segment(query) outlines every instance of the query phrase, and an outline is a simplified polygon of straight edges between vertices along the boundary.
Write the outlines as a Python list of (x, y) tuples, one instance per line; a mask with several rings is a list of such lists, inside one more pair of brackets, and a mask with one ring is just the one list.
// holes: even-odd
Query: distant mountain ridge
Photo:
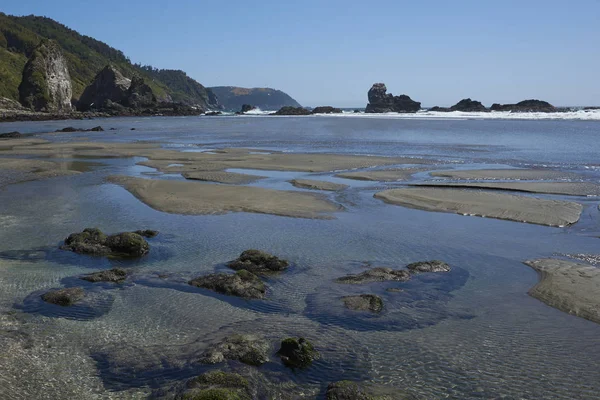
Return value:
[(239, 111), (245, 103), (259, 108), (262, 110), (278, 110), (283, 107), (289, 106), (294, 107), (302, 107), (299, 103), (285, 92), (279, 90), (268, 88), (246, 88), (231, 86), (220, 86), (209, 88), (217, 97), (224, 109), (230, 111)]
[(96, 39), (81, 34), (49, 18), (30, 15), (21, 17), (7, 15), (0, 12), (0, 96), (13, 100), (19, 100), (19, 86), (21, 82), (23, 70), (28, 59), (43, 39), (52, 39), (59, 44), (66, 59), (71, 78), (73, 99), (78, 100), (85, 88), (106, 65), (115, 65), (128, 79), (138, 74), (149, 85), (159, 101), (180, 102), (188, 105), (199, 106), (205, 109), (218, 109), (219, 105), (215, 95), (205, 87), (179, 70), (161, 70), (132, 63), (122, 52)]

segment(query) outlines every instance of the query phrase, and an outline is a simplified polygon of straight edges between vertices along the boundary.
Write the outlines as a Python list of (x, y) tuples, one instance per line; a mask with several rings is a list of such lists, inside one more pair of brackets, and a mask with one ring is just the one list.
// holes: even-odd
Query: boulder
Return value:
[(85, 275), (81, 279), (94, 283), (103, 282), (120, 283), (124, 282), (128, 275), (128, 273), (125, 269), (119, 268), (113, 268), (113, 269), (101, 271)]
[(421, 108), (421, 103), (414, 101), (407, 95), (394, 96), (390, 93), (388, 95), (386, 85), (382, 83), (375, 83), (369, 91), (368, 96), (369, 103), (366, 108), (365, 112), (370, 113), (384, 113), (388, 112), (409, 113), (413, 113), (419, 111)]
[(331, 383), (327, 388), (325, 396), (325, 400), (417, 400), (418, 398), (412, 395), (393, 388), (386, 388), (373, 385), (369, 383), (361, 383), (344, 380), (342, 381)]
[(494, 103), (490, 108), (491, 111), (499, 111), (522, 112), (557, 112), (558, 110), (548, 102), (539, 100), (525, 100), (515, 104), (502, 104)]
[(280, 357), (285, 366), (292, 368), (305, 368), (310, 366), (314, 360), (318, 360), (320, 357), (319, 351), (315, 350), (312, 344), (304, 338), (286, 338), (281, 342), (281, 346), (277, 353)]
[(24, 135), (19, 132), (15, 131), (11, 132), (3, 133), (0, 134), (0, 139), (8, 139), (19, 138), (23, 136)]
[(250, 389), (249, 383), (245, 378), (238, 374), (220, 371), (209, 371), (188, 381), (184, 390), (179, 398), (193, 400), (251, 400)]
[(284, 271), (289, 265), (289, 261), (281, 259), (268, 253), (258, 250), (251, 249), (245, 251), (235, 260), (228, 263), (229, 267), (234, 270), (246, 270), (251, 272), (256, 275), (264, 275)]
[(43, 301), (53, 304), (61, 306), (71, 306), (84, 298), (85, 294), (84, 290), (80, 287), (75, 287), (71, 288), (68, 288), (48, 291), (41, 296)]
[(321, 107), (317, 107), (312, 110), (312, 114), (337, 114), (342, 113), (342, 110), (338, 108), (335, 108), (331, 106), (319, 106)]
[(55, 132), (59, 133), (63, 133), (84, 132), (97, 132), (104, 131), (104, 130), (101, 126), (97, 126), (89, 129), (76, 128), (72, 127), (67, 127), (60, 129), (56, 130)]
[(134, 76), (131, 81), (131, 83), (128, 90), (126, 99), (123, 101), (122, 105), (135, 109), (153, 107), (157, 105), (157, 100), (151, 88), (146, 84), (145, 85), (144, 79), (138, 76)]
[(138, 230), (133, 233), (135, 233), (139, 235), (147, 238), (151, 238), (156, 237), (159, 233), (158, 231), (154, 230)]
[(360, 294), (362, 295), (350, 296), (346, 296), (342, 298), (344, 304), (348, 309), (356, 311), (367, 311), (375, 313), (380, 313), (383, 309), (383, 300), (378, 296), (370, 294)]
[(248, 365), (259, 366), (270, 360), (268, 356), (270, 349), (270, 345), (263, 337), (249, 334), (235, 334), (225, 338), (220, 342), (212, 346), (201, 356), (201, 362), (208, 364), (215, 364), (223, 362), (227, 360), (236, 360)]
[(97, 74), (89, 86), (86, 87), (77, 104), (78, 111), (87, 111), (91, 109), (103, 109), (108, 105), (107, 101), (114, 103), (121, 104), (128, 99), (131, 80), (125, 77), (112, 65), (107, 65)]
[(412, 273), (437, 272), (448, 272), (451, 270), (450, 266), (446, 263), (442, 261), (436, 260), (430, 261), (424, 261), (412, 263), (407, 265), (407, 269)]
[(97, 228), (88, 228), (80, 233), (75, 233), (66, 238), (63, 245), (60, 248), (64, 250), (72, 251), (79, 254), (84, 254), (98, 256), (135, 257), (140, 257), (148, 253), (149, 249), (149, 245), (144, 238), (136, 233), (130, 232), (125, 232), (108, 236)]
[(377, 267), (358, 274), (345, 276), (336, 280), (337, 283), (352, 284), (361, 284), (375, 282), (395, 281), (404, 282), (410, 280), (410, 273), (406, 270), (394, 270), (390, 268), (381, 267)]
[(299, 116), (310, 115), (311, 113), (312, 112), (302, 107), (285, 106), (285, 107), (280, 108), (274, 115), (293, 116)]
[(473, 100), (468, 98), (460, 101), (451, 107), (450, 106), (450, 111), (474, 112), (483, 112), (488, 110), (481, 102)]
[(57, 112), (71, 112), (72, 89), (70, 76), (66, 58), (57, 42), (45, 39), (34, 49), (23, 71), (22, 81), (19, 87), (19, 97), (21, 104), (25, 107), (36, 111)]
[(266, 286), (257, 276), (250, 272), (245, 270), (240, 270), (233, 274), (212, 274), (198, 277), (189, 281), (190, 285), (211, 290), (226, 295), (240, 297), (248, 299), (264, 299), (266, 295)]
[(249, 104), (243, 104), (241, 108), (241, 112), (242, 114), (256, 109), (257, 108)]
[(217, 116), (222, 115), (222, 112), (220, 111), (211, 111), (213, 112), (208, 112), (203, 115), (207, 116)]

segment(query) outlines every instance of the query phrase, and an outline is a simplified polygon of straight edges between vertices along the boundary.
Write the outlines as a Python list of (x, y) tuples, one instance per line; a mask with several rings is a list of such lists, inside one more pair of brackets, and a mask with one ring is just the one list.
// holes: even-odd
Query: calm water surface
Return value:
[[(550, 308), (526, 294), (538, 279), (535, 272), (521, 263), (526, 259), (551, 256), (556, 253), (598, 253), (600, 229), (597, 198), (570, 198), (585, 204), (581, 222), (567, 228), (554, 228), (504, 221), (415, 210), (384, 204), (371, 196), (381, 189), (402, 185), (342, 180), (327, 174), (265, 172), (269, 178), (253, 185), (298, 191), (286, 180), (309, 176), (352, 185), (348, 191), (326, 195), (347, 208), (332, 220), (309, 220), (243, 213), (214, 216), (187, 216), (167, 214), (149, 208), (120, 187), (103, 183), (106, 175), (125, 174), (157, 179), (153, 169), (134, 165), (139, 159), (93, 160), (92, 170), (81, 175), (6, 186), (0, 192), (0, 310), (4, 312), (0, 332), (6, 336), (1, 363), (0, 398), (143, 398), (153, 390), (193, 376), (205, 370), (194, 361), (206, 345), (231, 332), (261, 333), (275, 343), (287, 335), (311, 338), (324, 356), (308, 370), (292, 373), (274, 362), (262, 368), (317, 394), (331, 381), (343, 379), (368, 380), (426, 398), (588, 399), (600, 399), (600, 326)], [(18, 130), (52, 140), (132, 141), (149, 140), (187, 152), (229, 147), (244, 147), (292, 152), (330, 152), (354, 154), (426, 156), (440, 161), (431, 170), (450, 168), (546, 167), (581, 173), (584, 180), (599, 181), (600, 121), (404, 120), (332, 117), (287, 118), (269, 117), (207, 117), (203, 118), (158, 118), (2, 124), (2, 131)], [(269, 301), (247, 302), (191, 288), (184, 282), (191, 277), (225, 269), (224, 263), (250, 247), (263, 249), (292, 261), (290, 271), (268, 280)], [(138, 261), (114, 261), (84, 257), (55, 250), (68, 234), (90, 226), (111, 232), (148, 228), (160, 230), (148, 256)], [(52, 287), (83, 285), (74, 276), (117, 265), (135, 268), (137, 279), (121, 287), (89, 286), (93, 301), (78, 308), (60, 311), (39, 302), (39, 294)], [(443, 277), (422, 277), (403, 284), (377, 284), (349, 288), (332, 282), (337, 277), (362, 271), (366, 263), (376, 266), (402, 267), (408, 263), (426, 259), (443, 259), (455, 268)], [(387, 307), (379, 317), (351, 314), (338, 305), (340, 296), (367, 292), (381, 295)], [(87, 128), (98, 125), (118, 130), (98, 133), (42, 134), (68, 125)], [(404, 288), (402, 293), (386, 292), (389, 287)], [(415, 181), (432, 179), (425, 174), (417, 174)], [(158, 274), (169, 274), (170, 280), (158, 279)]]

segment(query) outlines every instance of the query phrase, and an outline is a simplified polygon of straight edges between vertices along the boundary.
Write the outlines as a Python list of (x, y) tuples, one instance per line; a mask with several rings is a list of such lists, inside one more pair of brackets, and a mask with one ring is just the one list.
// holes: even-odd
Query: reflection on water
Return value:
[[(398, 184), (358, 183), (345, 192), (326, 194), (348, 208), (334, 220), (310, 220), (240, 213), (212, 216), (189, 216), (161, 213), (140, 202), (124, 189), (104, 183), (105, 176), (113, 174), (137, 175), (154, 170), (133, 165), (140, 159), (107, 159), (84, 174), (6, 186), (0, 192), (0, 336), (0, 367), (4, 372), (0, 387), (1, 398), (139, 398), (206, 370), (197, 358), (209, 345), (234, 332), (263, 334), (272, 345), (271, 362), (258, 370), (270, 379), (291, 382), (312, 393), (321, 393), (330, 381), (342, 379), (369, 380), (428, 398), (520, 398), (599, 399), (600, 326), (550, 308), (526, 294), (538, 276), (520, 261), (555, 254), (598, 254), (598, 201), (576, 198), (586, 206), (581, 223), (562, 229), (407, 209), (384, 204), (371, 197), (376, 190)], [(370, 121), (321, 118), (296, 119), (256, 117), (241, 135), (236, 118), (217, 124), (208, 119), (117, 119), (101, 122), (108, 126), (135, 126), (137, 131), (110, 136), (110, 140), (146, 139), (199, 144), (209, 149), (236, 146), (289, 151), (311, 150), (396, 155), (426, 153), (475, 165), (501, 167), (550, 161), (576, 171), (600, 151), (590, 135), (598, 127), (590, 122), (464, 121)], [(228, 270), (224, 264), (249, 248), (263, 249), (291, 261), (290, 270), (267, 279), (268, 297), (263, 302), (232, 298), (189, 286), (187, 280), (198, 275)], [(95, 226), (108, 233), (156, 228), (161, 234), (150, 241), (151, 253), (138, 260), (114, 260), (84, 256), (58, 250), (59, 243), (71, 233)], [(359, 271), (363, 263), (399, 268), (413, 261), (443, 259), (454, 268), (449, 274), (422, 274), (405, 283), (378, 283), (356, 286), (335, 284), (335, 278)], [(324, 357), (311, 368), (294, 373), (283, 367), (275, 355), (277, 343), (286, 336), (304, 336), (313, 341)], [(51, 288), (82, 286), (90, 296), (75, 308), (61, 308), (41, 302), (40, 295)], [(346, 311), (339, 297), (364, 293), (378, 294), (386, 302), (383, 314), (375, 315)], [(93, 284), (78, 279), (79, 275), (116, 266), (132, 269), (132, 276), (125, 285)], [(286, 180), (307, 174), (281, 173), (255, 184), (294, 190)], [(564, 147), (554, 153), (536, 148), (543, 134), (549, 149)], [(566, 144), (560, 131), (574, 132), (573, 144)], [(314, 174), (313, 179), (337, 181), (328, 174)], [(574, 148), (586, 138), (590, 144), (577, 153)], [(86, 132), (91, 139), (107, 140), (101, 136)], [(387, 292), (389, 287), (402, 288), (403, 292)], [(6, 313), (18, 310), (14, 321)], [(68, 140), (66, 134), (51, 140)], [(595, 170), (587, 177), (598, 179)], [(227, 368), (242, 368), (232, 362)]]

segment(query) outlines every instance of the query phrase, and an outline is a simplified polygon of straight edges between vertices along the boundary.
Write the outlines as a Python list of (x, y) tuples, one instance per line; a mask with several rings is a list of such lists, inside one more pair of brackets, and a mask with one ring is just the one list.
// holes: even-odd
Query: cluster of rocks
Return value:
[(89, 129), (80, 128), (68, 127), (56, 130), (55, 132), (59, 133), (63, 133), (84, 132), (101, 132), (105, 130), (101, 126), (97, 126)]
[(408, 95), (393, 96), (390, 92), (388, 95), (386, 85), (383, 83), (374, 83), (368, 93), (368, 100), (369, 102), (365, 110), (366, 113), (385, 113), (389, 112), (406, 113), (413, 113), (419, 111), (421, 108), (421, 103), (413, 100)]
[(561, 111), (547, 102), (539, 100), (525, 100), (515, 104), (501, 104), (495, 103), (489, 108), (485, 107), (481, 102), (472, 100), (468, 98), (462, 100), (450, 108), (436, 106), (429, 109), (429, 111), (446, 112), (458, 111), (467, 112), (488, 112), (492, 111), (525, 112), (557, 112)]
[[(376, 282), (405, 282), (411, 279), (412, 274), (439, 272), (449, 272), (451, 269), (447, 263), (437, 260), (412, 263), (406, 266), (406, 269), (396, 270), (384, 267), (378, 267), (370, 269), (358, 274), (350, 275), (336, 279), (336, 283), (357, 285)], [(359, 294), (361, 295), (343, 296), (342, 300), (346, 308), (355, 311), (366, 311), (374, 313), (378, 313), (382, 311), (384, 307), (384, 303), (380, 296), (372, 294)], [(401, 291), (401, 289), (393, 288), (389, 292)]]
[(469, 98), (460, 101), (456, 104), (449, 108), (436, 106), (429, 109), (429, 111), (446, 112), (458, 111), (467, 112), (484, 112), (489, 110), (480, 102), (472, 100)]
[(143, 236), (152, 237), (153, 231), (124, 232), (112, 235), (107, 235), (97, 228), (86, 228), (83, 232), (70, 234), (65, 240), (60, 249), (71, 251), (80, 254), (99, 256), (126, 257), (140, 257), (148, 253), (150, 246)]
[(245, 251), (235, 260), (228, 263), (228, 266), (237, 272), (234, 274), (223, 273), (217, 274), (211, 274), (198, 277), (189, 281), (190, 285), (211, 290), (226, 295), (241, 297), (247, 299), (264, 299), (266, 296), (266, 286), (259, 276), (269, 275), (281, 272), (288, 268), (289, 262), (262, 251), (251, 249)]
[(301, 107), (297, 107), (287, 106), (283, 107), (276, 112), (270, 115), (302, 116), (312, 115), (319, 114), (337, 114), (342, 113), (342, 109), (329, 106), (320, 106), (311, 110)]

